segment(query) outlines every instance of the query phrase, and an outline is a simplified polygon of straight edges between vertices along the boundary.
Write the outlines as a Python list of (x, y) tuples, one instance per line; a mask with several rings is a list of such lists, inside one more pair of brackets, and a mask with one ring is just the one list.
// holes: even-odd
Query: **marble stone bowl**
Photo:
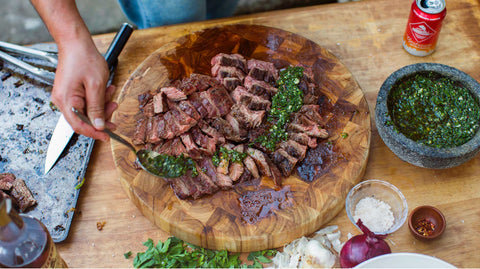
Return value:
[(475, 156), (480, 148), (480, 133), (478, 130), (474, 137), (465, 143), (459, 146), (450, 148), (436, 148), (423, 145), (408, 138), (401, 133), (396, 131), (393, 124), (385, 124), (388, 122), (392, 122), (388, 111), (387, 104), (390, 92), (397, 81), (401, 80), (407, 76), (420, 72), (427, 71), (435, 72), (454, 81), (461, 82), (472, 94), (478, 103), (480, 99), (480, 84), (467, 74), (455, 68), (446, 65), (434, 63), (419, 63), (403, 67), (391, 74), (383, 83), (378, 94), (375, 111), (376, 126), (381, 138), (391, 151), (397, 155), (400, 159), (416, 166), (433, 169), (441, 169), (454, 167), (466, 162)]

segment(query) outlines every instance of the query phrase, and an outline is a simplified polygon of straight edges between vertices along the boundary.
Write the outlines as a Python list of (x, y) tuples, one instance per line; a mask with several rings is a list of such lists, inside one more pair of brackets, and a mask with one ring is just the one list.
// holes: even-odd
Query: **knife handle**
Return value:
[(133, 27), (129, 24), (128, 23), (124, 23), (121, 27), (120, 29), (115, 36), (105, 54), (105, 59), (107, 62), (109, 70), (110, 69), (114, 66), (117, 61), (117, 58), (123, 49), (125, 45), (133, 31)]

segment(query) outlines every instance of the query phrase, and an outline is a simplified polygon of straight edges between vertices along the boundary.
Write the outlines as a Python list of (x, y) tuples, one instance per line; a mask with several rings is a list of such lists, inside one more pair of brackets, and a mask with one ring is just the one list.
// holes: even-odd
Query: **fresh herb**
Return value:
[(132, 253), (133, 252), (129, 251), (125, 253), (124, 254), (125, 259), (129, 259), (131, 257)]
[(154, 173), (159, 176), (166, 178), (174, 178), (182, 176), (188, 171), (191, 171), (191, 175), (194, 177), (198, 175), (198, 172), (196, 168), (195, 163), (189, 156), (185, 157), (183, 154), (177, 157), (169, 155), (163, 154), (159, 154), (154, 156), (142, 156), (143, 159), (147, 159), (148, 164), (144, 164), (148, 170)]
[(81, 181), (80, 180), (80, 184), (79, 182), (75, 187), (75, 191), (76, 190), (80, 189), (84, 184), (85, 182), (85, 177), (83, 177)]
[(241, 164), (248, 154), (233, 149), (231, 150), (224, 147), (220, 147), (220, 149), (214, 153), (212, 157), (212, 161), (215, 166), (218, 167), (221, 161), (224, 160), (231, 161), (235, 163), (239, 163)]
[(175, 237), (170, 237), (165, 242), (159, 241), (156, 246), (151, 238), (142, 244), (148, 248), (145, 252), (137, 253), (132, 265), (136, 268), (237, 268), (241, 267), (248, 268), (261, 268), (263, 263), (269, 263), (272, 261), (264, 255), (272, 256), (276, 254), (276, 250), (267, 250), (250, 254), (248, 259), (255, 262), (253, 265), (242, 264), (238, 254), (233, 254), (229, 253), (225, 250), (215, 251), (196, 246), (185, 242)]
[(273, 124), (268, 131), (264, 135), (260, 136), (255, 140), (261, 144), (261, 145), (271, 151), (274, 151), (277, 143), (281, 141), (286, 140), (288, 136), (285, 127), (290, 120), (290, 115), (293, 113), (298, 111), (303, 105), (303, 93), (298, 86), (303, 75), (303, 67), (291, 67), (290, 65), (287, 69), (280, 71), (280, 77), (277, 83), (278, 87), (278, 91), (272, 99), (272, 107), (267, 118), (267, 121)]
[(344, 132), (342, 132), (341, 135), (342, 138), (345, 139), (348, 137), (348, 133)]
[(427, 146), (439, 148), (453, 147), (461, 145), (465, 143), (473, 137), (479, 127), (480, 113), (480, 108), (478, 102), (469, 91), (460, 83), (432, 72), (421, 72), (406, 78), (395, 85), (390, 95), (388, 106), (390, 115), (395, 128), (409, 138)]

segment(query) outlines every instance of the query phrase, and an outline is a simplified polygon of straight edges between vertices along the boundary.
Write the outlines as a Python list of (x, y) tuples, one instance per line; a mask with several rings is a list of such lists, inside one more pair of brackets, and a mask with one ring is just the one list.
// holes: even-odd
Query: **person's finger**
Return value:
[(105, 108), (105, 101), (106, 81), (99, 79), (92, 78), (88, 80), (85, 84), (86, 112), (94, 127), (98, 130), (103, 130), (105, 127), (105, 114), (104, 116)]
[(105, 105), (105, 117), (108, 121), (110, 119), (114, 111), (118, 108), (118, 104), (114, 102), (107, 102)]
[[(107, 103), (110, 102), (116, 89), (116, 86), (112, 85), (109, 85), (106, 90), (105, 98), (105, 102)], [(106, 118), (108, 118), (107, 116)]]
[[(109, 139), (108, 135), (102, 131), (96, 130), (95, 128), (79, 119), (77, 115), (71, 110), (73, 109), (69, 109), (65, 111), (62, 111), (62, 113), (66, 119), (70, 124), (75, 133), (90, 137), (104, 141), (108, 141)], [(85, 113), (80, 109), (78, 110), (82, 113)]]

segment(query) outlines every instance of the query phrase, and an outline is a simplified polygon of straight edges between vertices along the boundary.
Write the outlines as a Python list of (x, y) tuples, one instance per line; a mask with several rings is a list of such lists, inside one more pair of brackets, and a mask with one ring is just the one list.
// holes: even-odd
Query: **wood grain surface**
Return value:
[[(478, 0), (446, 0), (447, 11), (435, 52), (428, 57), (416, 57), (407, 53), (401, 45), (412, 0), (363, 0), (358, 1), (269, 12), (216, 20), (182, 24), (135, 31), (120, 56), (114, 84), (120, 90), (138, 66), (160, 47), (185, 35), (202, 29), (229, 24), (253, 24), (274, 27), (295, 33), (311, 40), (332, 53), (349, 69), (364, 92), (371, 112), (373, 111), (378, 91), (382, 83), (392, 72), (406, 65), (421, 62), (434, 62), (450, 65), (463, 71), (480, 82), (480, 4)], [(480, 255), (477, 255), (480, 235), (480, 155), (458, 167), (442, 170), (423, 169), (403, 162), (385, 146), (373, 124), (369, 158), (363, 179), (380, 179), (390, 182), (401, 190), (407, 199), (409, 211), (420, 205), (431, 205), (440, 209), (446, 217), (447, 227), (443, 236), (432, 242), (418, 241), (411, 235), (406, 224), (386, 239), (393, 252), (411, 252), (434, 256), (461, 268), (480, 267)], [(122, 186), (125, 182), (120, 177), (113, 161), (111, 143), (96, 141), (68, 239), (56, 246), (70, 267), (95, 267), (119, 268), (132, 267), (133, 256), (147, 249), (141, 244), (149, 238), (154, 241), (165, 240), (172, 235), (154, 224), (131, 202)], [(349, 233), (355, 235), (360, 233), (348, 219), (346, 212), (342, 209), (335, 217), (323, 226), (337, 225), (342, 234), (342, 242), (346, 241)], [(100, 52), (105, 52), (115, 33), (93, 37)], [(95, 224), (105, 220), (106, 224), (100, 232)], [(128, 260), (122, 255), (131, 250), (134, 254)], [(246, 261), (247, 252), (240, 256)]]
[[(362, 91), (348, 69), (333, 55), (308, 39), (283, 30), (257, 25), (230, 25), (206, 29), (194, 33), (163, 46), (147, 58), (133, 73), (124, 86), (118, 100), (119, 107), (112, 120), (117, 126), (117, 131), (126, 137), (133, 137), (139, 111), (137, 95), (169, 85), (172, 80), (188, 77), (191, 73), (210, 74), (210, 59), (219, 53), (238, 53), (249, 59), (257, 59), (272, 62), (280, 69), (290, 65), (304, 64), (313, 68), (316, 83), (331, 103), (330, 111), (322, 111), (322, 116), (330, 118), (326, 125), (330, 135), (331, 146), (323, 143), (317, 147), (332, 147), (332, 152), (323, 157), (319, 156), (311, 163), (304, 164), (308, 169), (327, 170), (318, 172), (321, 176), (310, 184), (292, 175), (284, 181), (284, 188), (289, 188), (291, 206), (276, 211), (268, 217), (252, 225), (243, 219), (239, 199), (245, 192), (240, 187), (195, 200), (181, 200), (176, 197), (166, 181), (155, 177), (142, 170), (135, 169), (133, 153), (123, 145), (112, 141), (114, 159), (121, 178), (131, 199), (147, 217), (164, 230), (175, 236), (191, 243), (212, 249), (225, 249), (237, 252), (245, 252), (280, 247), (296, 238), (312, 233), (334, 217), (343, 208), (346, 195), (351, 187), (359, 182), (364, 173), (369, 151), (371, 133), (369, 110)], [(342, 137), (341, 133), (347, 133), (348, 137)]]

